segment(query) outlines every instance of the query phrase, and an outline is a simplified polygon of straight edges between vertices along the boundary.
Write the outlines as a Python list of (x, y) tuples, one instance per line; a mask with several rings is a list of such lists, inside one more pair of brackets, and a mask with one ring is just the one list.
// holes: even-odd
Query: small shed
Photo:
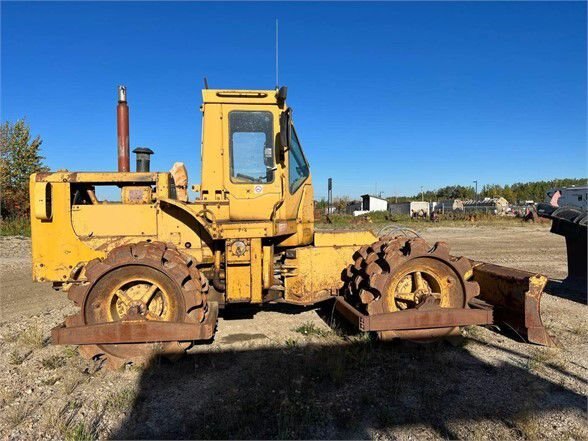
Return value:
[(369, 212), (382, 211), (388, 211), (388, 204), (387, 200), (382, 198), (367, 194), (361, 196), (362, 200), (362, 204), (361, 209), (353, 212), (354, 216), (362, 215)]

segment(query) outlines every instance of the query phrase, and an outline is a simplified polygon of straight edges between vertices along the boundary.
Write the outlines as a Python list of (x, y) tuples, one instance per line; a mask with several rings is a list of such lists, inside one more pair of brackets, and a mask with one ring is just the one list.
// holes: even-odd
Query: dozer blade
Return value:
[(474, 266), (473, 271), (473, 280), (480, 285), (480, 294), (477, 298), (493, 306), (495, 323), (499, 325), (503, 324), (507, 326), (531, 343), (552, 347), (557, 346), (556, 342), (547, 332), (542, 321), (540, 311), (540, 301), (548, 278), (542, 275), (486, 263), (472, 262)]
[(52, 343), (60, 345), (118, 344), (158, 342), (209, 340), (214, 334), (218, 313), (218, 303), (209, 301), (209, 314), (203, 323), (157, 321), (153, 320), (125, 320), (87, 325), (67, 327), (62, 325), (52, 329)]

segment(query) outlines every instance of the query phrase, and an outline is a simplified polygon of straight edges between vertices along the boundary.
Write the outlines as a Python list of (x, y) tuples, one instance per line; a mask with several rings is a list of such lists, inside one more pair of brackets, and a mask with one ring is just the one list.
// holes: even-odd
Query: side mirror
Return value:
[(280, 143), (283, 149), (286, 150), (290, 147), (291, 129), (291, 109), (288, 109), (280, 114)]

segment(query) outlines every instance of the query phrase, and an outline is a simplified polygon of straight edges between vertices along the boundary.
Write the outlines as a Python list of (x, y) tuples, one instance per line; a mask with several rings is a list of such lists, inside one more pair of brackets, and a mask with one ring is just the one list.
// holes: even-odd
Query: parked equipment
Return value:
[(588, 264), (587, 259), (588, 201), (588, 187), (570, 187), (550, 190), (547, 195), (550, 202), (540, 203), (536, 206), (538, 215), (552, 221), (551, 232), (565, 237), (567, 253), (568, 275), (565, 281), (566, 286), (581, 292), (586, 296), (588, 280), (587, 271)]
[[(149, 149), (137, 150), (141, 170), (130, 172), (127, 89), (120, 89), (118, 119), (118, 172), (70, 172), (38, 173), (30, 176), (33, 274), (35, 281), (52, 281), (55, 287), (64, 291), (81, 310), (52, 332), (54, 344), (81, 344), (81, 353), (115, 367), (128, 363), (140, 363), (155, 353), (177, 356), (198, 340), (211, 340), (220, 308), (276, 302), (310, 306), (334, 298), (337, 310), (361, 330), (375, 332), (382, 339), (401, 338), (427, 340), (455, 334), (461, 326), (506, 323), (531, 342), (552, 345), (541, 322), (539, 304), (546, 277), (451, 256), (447, 243), (428, 244), (422, 239), (390, 233), (379, 238), (370, 231), (314, 231), (313, 190), (310, 169), (292, 121), (292, 110), (286, 103), (286, 87), (275, 90), (203, 90), (202, 181), (191, 188), (199, 197), (188, 202), (185, 168), (173, 173), (149, 171)], [(107, 200), (120, 193), (120, 202)]]

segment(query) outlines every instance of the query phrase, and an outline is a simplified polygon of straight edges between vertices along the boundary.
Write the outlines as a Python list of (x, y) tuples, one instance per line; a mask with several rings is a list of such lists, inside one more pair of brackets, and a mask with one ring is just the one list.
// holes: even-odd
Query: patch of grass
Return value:
[(66, 361), (64, 357), (57, 355), (53, 355), (48, 358), (44, 359), (41, 363), (44, 368), (52, 370), (61, 367), (65, 365), (65, 361)]
[(466, 326), (466, 327), (462, 329), (462, 335), (467, 338), (470, 338), (474, 340), (479, 340), (483, 341), (484, 337), (484, 331), (482, 327), (478, 326)]
[(33, 325), (20, 334), (18, 338), (18, 343), (31, 348), (42, 348), (45, 344), (45, 340), (43, 332), (38, 325)]
[(286, 348), (290, 349), (294, 349), (298, 347), (298, 341), (295, 339), (289, 337), (285, 340), (285, 344)]
[(29, 415), (32, 409), (30, 404), (22, 402), (6, 410), (5, 417), (6, 422), (13, 428), (17, 426), (23, 422)]
[(92, 425), (85, 422), (78, 422), (66, 428), (64, 435), (64, 439), (67, 441), (91, 441), (97, 438), (96, 428)]
[(65, 346), (63, 351), (63, 355), (64, 357), (69, 359), (70, 358), (76, 357), (78, 354), (78, 348), (75, 346)]
[(540, 349), (536, 349), (528, 359), (526, 365), (527, 369), (533, 371), (537, 371), (541, 369), (554, 358), (554, 354), (546, 348), (542, 348)]
[(65, 394), (69, 395), (81, 384), (83, 380), (79, 374), (75, 374), (73, 375), (69, 375), (64, 378), (63, 386)]
[(584, 336), (588, 335), (588, 325), (586, 322), (582, 321), (571, 325), (568, 329), (572, 334), (580, 336)]
[(18, 332), (10, 332), (4, 336), (4, 342), (9, 343), (14, 343), (18, 340), (19, 334)]
[(137, 393), (134, 388), (127, 388), (118, 392), (112, 393), (108, 398), (105, 404), (106, 408), (119, 412), (128, 411), (131, 407), (135, 401), (137, 397)]
[(15, 365), (21, 365), (28, 357), (31, 353), (30, 351), (28, 352), (22, 352), (15, 349), (15, 350), (11, 351), (9, 355), (9, 359), (8, 360), (10, 364)]
[(23, 236), (30, 237), (31, 234), (30, 229), (30, 222), (29, 218), (23, 217), (18, 217), (14, 218), (0, 219), (0, 236)]
[(311, 322), (305, 322), (300, 326), (294, 329), (294, 331), (303, 335), (307, 336), (311, 336), (324, 337), (330, 334), (330, 332), (321, 328), (317, 326)]
[(9, 389), (5, 389), (7, 390), (1, 390), (0, 393), (0, 406), (3, 406), (13, 401), (17, 396), (18, 395), (16, 391)]
[(351, 341), (358, 343), (372, 343), (374, 340), (374, 336), (372, 333), (368, 332), (358, 332), (358, 333), (350, 338)]

